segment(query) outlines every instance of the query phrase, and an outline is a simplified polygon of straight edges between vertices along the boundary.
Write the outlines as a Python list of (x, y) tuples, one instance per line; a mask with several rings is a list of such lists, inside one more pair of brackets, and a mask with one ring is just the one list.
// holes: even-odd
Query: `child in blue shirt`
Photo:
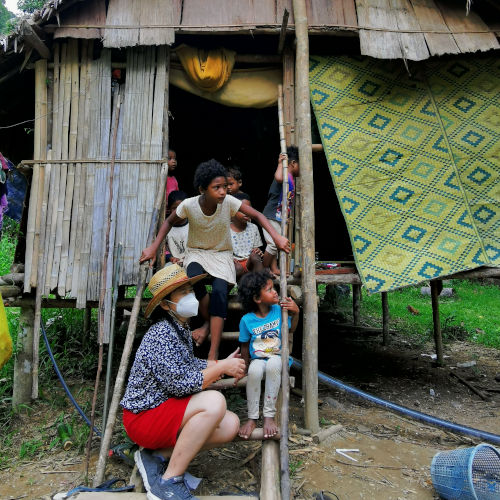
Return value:
[(299, 308), (292, 298), (288, 297), (280, 303), (278, 294), (274, 288), (271, 274), (265, 270), (257, 272), (249, 272), (243, 276), (239, 285), (239, 294), (244, 310), (248, 312), (241, 318), (239, 340), (241, 344), (241, 355), (246, 364), (248, 375), (246, 388), (248, 411), (248, 421), (239, 429), (239, 436), (247, 440), (255, 428), (259, 415), (259, 407), (262, 379), (265, 373), (265, 389), (263, 411), (263, 424), (264, 438), (271, 438), (279, 431), (274, 419), (276, 411), (276, 401), (279, 391), (281, 379), (281, 308), (287, 309), (290, 316), (288, 320), (289, 332), (293, 333), (297, 327), (299, 316)]

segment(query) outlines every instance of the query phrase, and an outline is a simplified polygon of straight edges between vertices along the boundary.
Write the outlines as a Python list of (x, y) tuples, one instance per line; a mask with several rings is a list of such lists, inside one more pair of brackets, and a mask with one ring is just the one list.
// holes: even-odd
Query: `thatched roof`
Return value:
[[(170, 0), (110, 0), (107, 9), (105, 0), (50, 0), (3, 43), (5, 52), (17, 52), (33, 46), (29, 25), (41, 39), (51, 37), (102, 38), (105, 47), (120, 47), (140, 45), (161, 45), (174, 43), (175, 34), (200, 34), (209, 32), (219, 34), (280, 34), (284, 10), (291, 12), (286, 29), (289, 34), (294, 32), (292, 0)], [(361, 54), (383, 59), (396, 59), (421, 60), (437, 55), (467, 53), (500, 48), (497, 38), (500, 33), (500, 5), (493, 0), (475, 2), (456, 0), (315, 0), (307, 3), (310, 35), (358, 35), (360, 40)], [(477, 2), (483, 10), (476, 9)]]

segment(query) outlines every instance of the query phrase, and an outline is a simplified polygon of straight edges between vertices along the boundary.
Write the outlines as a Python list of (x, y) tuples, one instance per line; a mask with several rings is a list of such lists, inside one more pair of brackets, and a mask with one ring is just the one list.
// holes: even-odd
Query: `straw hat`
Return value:
[(207, 273), (190, 278), (187, 275), (185, 269), (177, 264), (167, 264), (166, 266), (154, 274), (149, 283), (148, 288), (153, 295), (153, 297), (147, 306), (145, 312), (145, 317), (149, 317), (152, 312), (159, 304), (163, 298), (179, 287), (187, 283), (193, 284), (207, 276)]

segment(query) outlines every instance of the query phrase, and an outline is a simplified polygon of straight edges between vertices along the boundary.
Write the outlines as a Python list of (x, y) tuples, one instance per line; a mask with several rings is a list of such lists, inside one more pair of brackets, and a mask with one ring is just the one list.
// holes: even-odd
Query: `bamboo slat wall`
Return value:
[[(87, 301), (99, 299), (109, 196), (110, 161), (113, 149), (113, 126), (117, 123), (116, 159), (135, 160), (130, 163), (116, 163), (114, 169), (110, 242), (108, 269), (113, 269), (114, 246), (121, 242), (124, 248), (119, 285), (134, 285), (138, 278), (138, 259), (147, 238), (146, 229), (149, 225), (154, 202), (150, 193), (155, 192), (162, 163), (141, 163), (136, 160), (161, 160), (164, 103), (167, 80), (166, 47), (130, 48), (127, 52), (126, 83), (112, 89), (110, 49), (102, 49), (99, 59), (92, 59), (93, 41), (71, 39), (67, 42), (55, 44), (53, 74), (47, 76), (47, 65), (41, 62), (37, 78), (41, 83), (37, 88), (37, 115), (46, 119), (37, 119), (35, 129), (35, 157), (41, 160), (48, 147), (48, 157), (53, 163), (35, 164), (28, 224), (26, 256), (25, 290), (40, 286), (43, 294), (56, 293), (60, 296), (77, 298), (77, 307), (85, 307)], [(54, 83), (49, 89), (52, 94), (52, 133), (47, 138), (47, 81)], [(108, 271), (106, 287), (106, 304), (110, 305), (112, 272)], [(124, 96), (119, 121), (115, 120), (118, 95)], [(44, 266), (38, 273), (39, 261)]]

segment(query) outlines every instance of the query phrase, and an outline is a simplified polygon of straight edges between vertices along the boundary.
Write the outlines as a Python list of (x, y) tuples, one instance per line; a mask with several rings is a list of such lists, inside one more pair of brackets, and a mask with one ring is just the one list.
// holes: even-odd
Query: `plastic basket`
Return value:
[(488, 444), (480, 444), (475, 447), (437, 453), (433, 458), (431, 465), (431, 477), (435, 489), (442, 498), (448, 500), (500, 500), (500, 452)]

